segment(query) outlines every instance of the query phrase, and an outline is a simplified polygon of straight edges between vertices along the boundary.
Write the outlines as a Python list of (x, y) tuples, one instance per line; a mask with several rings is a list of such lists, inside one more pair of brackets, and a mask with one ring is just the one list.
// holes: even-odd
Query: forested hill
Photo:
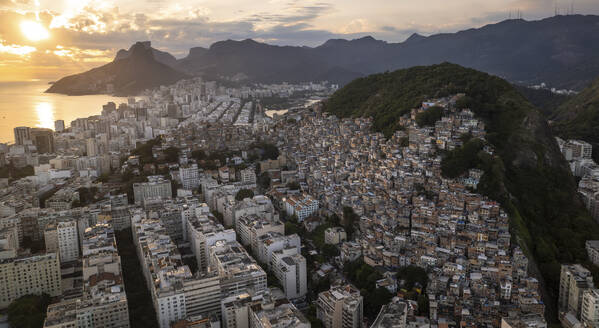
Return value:
[(599, 161), (599, 79), (598, 79), (580, 93), (561, 105), (557, 109), (550, 118), (554, 121), (552, 128), (555, 134), (566, 139), (578, 139), (586, 141), (593, 145), (593, 154), (595, 161)]
[(355, 80), (332, 95), (324, 105), (324, 110), (341, 117), (356, 116), (372, 116), (374, 128), (390, 136), (395, 129), (400, 129), (399, 118), (421, 104), (423, 100), (460, 93), (467, 94), (457, 105), (469, 108), (485, 122), (488, 140), (495, 148), (498, 160), (483, 167), (485, 173), (479, 186), (479, 192), (501, 202), (511, 215), (511, 226), (520, 241), (533, 255), (552, 293), (551, 300), (556, 300), (560, 269), (560, 263), (582, 262), (586, 260), (585, 240), (595, 238), (599, 232), (599, 227), (589, 216), (577, 195), (575, 182), (543, 116), (511, 85), (500, 78), (452, 64), (431, 65), (373, 75)]

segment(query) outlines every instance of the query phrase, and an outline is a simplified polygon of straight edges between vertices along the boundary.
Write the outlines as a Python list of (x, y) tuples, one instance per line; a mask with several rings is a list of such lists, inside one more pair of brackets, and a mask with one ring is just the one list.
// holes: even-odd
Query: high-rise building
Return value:
[(55, 148), (54, 141), (54, 133), (51, 129), (41, 128), (30, 128), (30, 134), (31, 140), (36, 147), (37, 148), (37, 152), (42, 154), (47, 153), (54, 153)]
[(87, 156), (91, 157), (99, 155), (98, 154), (98, 148), (97, 143), (95, 138), (88, 138), (86, 142), (86, 148)]
[(307, 289), (306, 259), (301, 254), (297, 254), (295, 248), (289, 248), (291, 254), (286, 254), (286, 250), (280, 250), (273, 253), (273, 270), (275, 275), (282, 286), (286, 296), (288, 299), (293, 300), (299, 299), (305, 297)]
[(60, 296), (62, 292), (61, 287), (60, 264), (57, 254), (53, 253), (46, 253), (48, 254), (6, 259), (0, 261), (0, 308), (7, 308), (11, 302), (25, 295), (40, 295), (45, 293), (53, 297)]
[(15, 144), (18, 145), (23, 145), (27, 143), (27, 141), (31, 141), (31, 133), (30, 135), (31, 129), (28, 127), (21, 126), (23, 127), (16, 127), (14, 128), (14, 132)]
[(234, 230), (230, 229), (225, 229), (221, 224), (217, 222), (212, 214), (209, 212), (193, 216), (188, 218), (186, 225), (187, 225), (188, 240), (190, 241), (192, 251), (196, 257), (199, 272), (208, 272), (210, 265), (210, 248), (215, 245), (217, 241), (223, 240), (229, 242), (236, 241), (236, 234)]
[(197, 164), (190, 164), (192, 165), (182, 166), (179, 169), (179, 174), (183, 189), (190, 190), (194, 190), (198, 188), (200, 184), (199, 176), (199, 172)]
[(59, 132), (59, 133), (64, 131), (65, 129), (65, 124), (64, 120), (57, 120), (54, 122), (55, 126), (55, 132)]
[(266, 273), (245, 250), (237, 241), (228, 242), (218, 241), (210, 250), (211, 265), (217, 270), (221, 279), (221, 289), (223, 297), (230, 296), (244, 290), (252, 290), (257, 293), (266, 290), (267, 284)]
[(586, 289), (583, 293), (582, 299), (581, 318), (582, 323), (587, 327), (599, 327), (599, 289), (591, 288), (593, 289)]
[(560, 280), (558, 305), (559, 307), (559, 311), (565, 313), (570, 312), (578, 318), (580, 318), (582, 299), (584, 289), (594, 288), (593, 278), (589, 270), (588, 270), (578, 263), (573, 265), (562, 265), (561, 269)]
[(323, 323), (325, 328), (358, 328), (362, 326), (363, 316), (363, 298), (358, 290), (354, 287), (350, 285), (341, 285), (337, 286), (332, 286), (329, 290), (320, 293), (316, 304), (317, 312), (317, 316)]
[(296, 253), (300, 254), (301, 243), (300, 238), (297, 234), (287, 235), (277, 232), (270, 232), (263, 235), (258, 238), (256, 259), (262, 264), (266, 264), (269, 269), (272, 265), (272, 254), (276, 251), (292, 247), (296, 249)]
[(108, 224), (98, 224), (86, 229), (82, 237), (83, 283), (82, 295), (78, 298), (65, 300), (48, 307), (46, 320), (44, 324), (44, 328), (69, 328), (73, 327), (90, 328), (129, 328), (128, 303), (123, 282), (120, 257), (117, 250), (113, 228)]
[(297, 308), (292, 304), (285, 300), (283, 300), (270, 303), (260, 303), (254, 306), (250, 307), (250, 328), (277, 328), (279, 327), (310, 328), (311, 324)]
[(74, 261), (78, 259), (79, 255), (79, 247), (78, 238), (77, 225), (75, 221), (68, 221), (66, 222), (60, 222), (56, 225), (57, 231), (58, 246), (60, 257), (60, 262), (63, 263)]
[(187, 265), (183, 264), (181, 255), (164, 228), (158, 219), (150, 219), (134, 216), (133, 221), (133, 233), (138, 255), (146, 281), (150, 290), (160, 328), (168, 328), (173, 322), (177, 322), (191, 316), (209, 316), (213, 314), (220, 315), (221, 278), (216, 271), (210, 271), (193, 275)]
[(276, 232), (284, 234), (284, 226), (280, 220), (273, 220), (254, 214), (238, 217), (235, 224), (236, 230), (242, 245), (249, 246), (254, 254), (258, 254), (258, 238), (263, 235), (269, 232)]
[(172, 189), (170, 180), (166, 180), (161, 176), (148, 176), (148, 182), (140, 183), (133, 183), (134, 196), (135, 204), (139, 205), (143, 203), (145, 199), (151, 198), (155, 198), (168, 199), (172, 198)]

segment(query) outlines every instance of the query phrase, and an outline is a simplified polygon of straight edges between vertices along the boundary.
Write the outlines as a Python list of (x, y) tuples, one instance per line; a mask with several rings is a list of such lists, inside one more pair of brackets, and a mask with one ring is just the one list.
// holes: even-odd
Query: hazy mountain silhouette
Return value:
[[(581, 90), (599, 75), (599, 16), (572, 15), (568, 16), (557, 16), (536, 21), (526, 21), (521, 19), (509, 20), (475, 29), (425, 36), (415, 34), (402, 43), (393, 43), (377, 40), (369, 36), (354, 40), (332, 39), (317, 47), (279, 46), (260, 43), (250, 39), (241, 41), (227, 40), (214, 43), (208, 48), (192, 48), (187, 56), (174, 62), (171, 54), (151, 49), (156, 61), (166, 64), (185, 74), (203, 76), (209, 79), (226, 78), (256, 82), (294, 82), (324, 80), (344, 84), (360, 76), (415, 66), (451, 62), (499, 76), (512, 82), (529, 85), (544, 82), (553, 87)], [(130, 57), (131, 50), (120, 50), (116, 57), (117, 62)], [(167, 84), (175, 74), (166, 74), (164, 81), (158, 78), (153, 84)], [(72, 89), (82, 89), (73, 85)], [(148, 47), (150, 43), (141, 43)]]

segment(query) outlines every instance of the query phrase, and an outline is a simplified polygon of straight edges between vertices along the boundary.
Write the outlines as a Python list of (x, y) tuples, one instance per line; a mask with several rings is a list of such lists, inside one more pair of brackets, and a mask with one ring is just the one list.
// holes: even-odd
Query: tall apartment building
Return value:
[(286, 300), (280, 300), (270, 303), (260, 303), (250, 307), (250, 328), (277, 328), (279, 327), (310, 328), (311, 324), (297, 308)]
[(599, 265), (599, 240), (587, 240), (585, 243), (585, 247), (590, 261), (595, 265)]
[(547, 328), (547, 324), (543, 316), (539, 314), (526, 314), (526, 315), (511, 317), (502, 318), (501, 323), (501, 328)]
[(187, 227), (188, 239), (190, 243), (192, 251), (195, 255), (198, 266), (198, 270), (201, 272), (208, 272), (210, 265), (210, 248), (215, 245), (217, 241), (221, 241), (232, 242), (236, 240), (236, 232), (232, 229), (225, 229), (222, 225), (217, 222), (215, 217), (209, 212), (207, 213), (203, 213), (188, 218), (186, 223)]
[(151, 198), (155, 198), (168, 199), (172, 198), (172, 193), (171, 184), (170, 180), (166, 180), (161, 176), (148, 176), (148, 182), (140, 183), (133, 183), (134, 196), (135, 204), (138, 205), (142, 204), (145, 199)]
[(256, 183), (256, 175), (254, 169), (250, 168), (248, 168), (240, 170), (240, 181), (244, 183)]
[(59, 223), (51, 222), (47, 224), (44, 233), (45, 244), (47, 252), (55, 252), (59, 255), (60, 263), (65, 263), (77, 260), (79, 256), (79, 248), (77, 226), (76, 221), (60, 221)]
[(190, 190), (194, 190), (200, 187), (200, 183), (199, 172), (197, 164), (192, 164), (185, 166), (181, 166), (179, 169), (179, 177), (182, 183), (183, 189)]
[(79, 247), (77, 227), (76, 221), (68, 221), (66, 222), (58, 222), (57, 226), (58, 248), (59, 248), (60, 260), (61, 263), (65, 263), (78, 260), (79, 254)]
[(45, 293), (53, 297), (60, 296), (62, 292), (61, 287), (60, 264), (57, 254), (53, 253), (46, 253), (48, 254), (4, 259), (0, 261), (0, 308), (6, 308), (13, 301), (23, 296), (32, 294), (39, 295)]
[(129, 322), (128, 303), (123, 282), (120, 257), (118, 253), (113, 228), (108, 224), (98, 224), (85, 230), (82, 240), (83, 280), (83, 291), (81, 297), (67, 300), (48, 306), (47, 317), (43, 327), (50, 328), (67, 327), (90, 328), (129, 328)]
[(222, 324), (224, 328), (249, 328), (249, 307), (255, 303), (256, 301), (254, 294), (246, 291), (241, 291), (221, 299)]
[(295, 234), (289, 235), (285, 235), (279, 232), (269, 232), (257, 238), (258, 239), (257, 246), (257, 252), (255, 252), (256, 258), (261, 264), (266, 264), (269, 269), (272, 265), (272, 256), (273, 252), (287, 248), (295, 248), (298, 255), (301, 251), (301, 241), (299, 235)]
[(306, 259), (300, 254), (295, 253), (296, 249), (291, 247), (288, 252), (294, 254), (286, 254), (286, 250), (281, 250), (273, 252), (273, 268), (274, 274), (283, 287), (286, 297), (290, 300), (294, 300), (306, 297), (307, 289)]
[(581, 320), (583, 324), (587, 327), (599, 327), (599, 289), (591, 288), (593, 289), (587, 289), (583, 292), (581, 310)]
[(55, 222), (52, 222), (48, 224), (47, 223), (44, 233), (45, 250), (49, 253), (59, 253), (59, 251), (57, 225)]
[(99, 154), (97, 141), (96, 140), (95, 138), (88, 138), (86, 141), (86, 150), (87, 156), (92, 157), (96, 156)]
[(279, 219), (278, 218), (273, 205), (270, 199), (263, 195), (257, 195), (250, 199), (248, 198), (241, 201), (228, 204), (222, 211), (225, 226), (236, 226), (236, 221), (240, 216), (254, 215), (271, 220)]
[(59, 132), (63, 132), (65, 129), (65, 124), (64, 120), (56, 120), (54, 123), (55, 127), (55, 131), (61, 133)]
[(29, 141), (31, 140), (31, 129), (28, 127), (21, 126), (23, 127), (15, 127), (13, 131), (14, 131), (15, 144), (18, 145), (24, 145)]
[(329, 290), (320, 293), (316, 304), (317, 312), (317, 316), (323, 323), (325, 328), (358, 328), (362, 326), (363, 316), (363, 298), (358, 290), (354, 287), (350, 285), (342, 285), (338, 286), (332, 286)]
[(237, 234), (242, 245), (249, 246), (254, 254), (257, 254), (258, 246), (258, 238), (269, 232), (276, 232), (284, 234), (284, 226), (280, 220), (271, 220), (251, 213), (250, 215), (242, 216), (237, 219), (235, 225)]
[(266, 273), (245, 250), (237, 241), (228, 242), (218, 241), (210, 250), (211, 264), (218, 273), (221, 281), (222, 298), (246, 290), (251, 290), (255, 292), (264, 291), (267, 287)]
[(42, 154), (47, 153), (54, 153), (54, 148), (55, 148), (53, 132), (51, 129), (41, 128), (31, 128), (30, 133), (31, 140), (36, 147), (38, 153)]
[(571, 160), (588, 159), (592, 158), (592, 145), (586, 142), (579, 140), (570, 140), (565, 143), (562, 149), (562, 154), (563, 152), (565, 158), (569, 161)]
[(158, 219), (151, 219), (134, 216), (132, 234), (145, 279), (151, 294), (160, 328), (167, 328), (173, 323), (184, 319), (190, 316), (220, 314), (221, 277), (211, 270), (204, 274), (193, 275), (188, 266), (183, 264), (181, 256), (177, 248)]
[(558, 306), (560, 312), (565, 313), (569, 312), (578, 318), (580, 318), (583, 290), (595, 287), (594, 286), (593, 280), (591, 272), (578, 263), (573, 265), (562, 265), (561, 269), (560, 280)]

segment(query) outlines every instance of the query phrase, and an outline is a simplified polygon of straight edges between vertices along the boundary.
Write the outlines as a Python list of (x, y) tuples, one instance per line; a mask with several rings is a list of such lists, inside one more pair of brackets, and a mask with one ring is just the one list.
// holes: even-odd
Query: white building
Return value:
[(236, 240), (236, 232), (232, 229), (225, 229), (221, 224), (217, 223), (213, 215), (209, 213), (201, 213), (200, 215), (189, 217), (186, 223), (187, 227), (188, 239), (190, 242), (191, 249), (195, 256), (198, 266), (198, 270), (202, 272), (207, 272), (210, 266), (210, 248), (215, 245), (217, 241), (221, 241), (232, 242)]
[(316, 304), (317, 310), (317, 316), (323, 323), (325, 328), (358, 328), (362, 327), (363, 317), (363, 298), (360, 294), (359, 290), (350, 285), (344, 285), (340, 286), (332, 286), (329, 290), (320, 293)]
[(586, 250), (590, 261), (595, 265), (599, 265), (599, 240), (587, 240), (585, 243)]
[(241, 244), (245, 246), (249, 246), (254, 254), (257, 254), (258, 248), (258, 238), (269, 232), (277, 232), (284, 235), (284, 225), (279, 220), (273, 221), (253, 214), (251, 215), (243, 216), (237, 219), (235, 227)]
[(179, 169), (179, 177), (182, 185), (184, 189), (190, 190), (194, 190), (200, 187), (200, 182), (199, 172), (197, 164), (190, 164), (192, 165), (182, 166)]
[(218, 241), (210, 250), (211, 263), (218, 273), (221, 279), (221, 283), (222, 297), (233, 295), (245, 290), (251, 289), (255, 292), (260, 292), (266, 290), (267, 286), (266, 273), (245, 250), (237, 241), (230, 242)]
[(77, 225), (75, 221), (68, 221), (66, 222), (59, 222), (57, 225), (57, 230), (58, 246), (60, 258), (60, 262), (64, 263), (78, 260), (79, 254), (79, 245), (78, 238)]
[(287, 250), (280, 250), (273, 253), (273, 270), (275, 275), (283, 287), (286, 297), (291, 300), (302, 298), (306, 295), (307, 291), (306, 259), (300, 254), (287, 254), (287, 251), (294, 252), (296, 248), (292, 248)]
[(140, 183), (133, 183), (134, 196), (135, 204), (138, 205), (142, 204), (145, 199), (152, 198), (168, 199), (172, 198), (171, 182), (165, 179), (161, 176), (148, 176), (148, 182)]
[(586, 289), (583, 293), (582, 299), (581, 320), (585, 327), (599, 327), (599, 289), (593, 289)]
[(259, 237), (257, 244), (257, 252), (256, 257), (259, 262), (265, 264), (270, 268), (272, 264), (272, 256), (273, 252), (287, 248), (295, 248), (297, 254), (301, 254), (301, 242), (300, 238), (297, 234), (287, 235), (277, 232), (269, 232)]
[(255, 171), (251, 168), (248, 168), (240, 170), (240, 178), (241, 182), (246, 183), (256, 183), (256, 176)]
[(318, 200), (315, 199), (309, 195), (305, 194), (301, 195), (294, 195), (290, 196), (284, 200), (285, 208), (287, 215), (291, 216), (295, 215), (300, 223), (301, 222), (308, 217), (317, 211), (319, 206)]

